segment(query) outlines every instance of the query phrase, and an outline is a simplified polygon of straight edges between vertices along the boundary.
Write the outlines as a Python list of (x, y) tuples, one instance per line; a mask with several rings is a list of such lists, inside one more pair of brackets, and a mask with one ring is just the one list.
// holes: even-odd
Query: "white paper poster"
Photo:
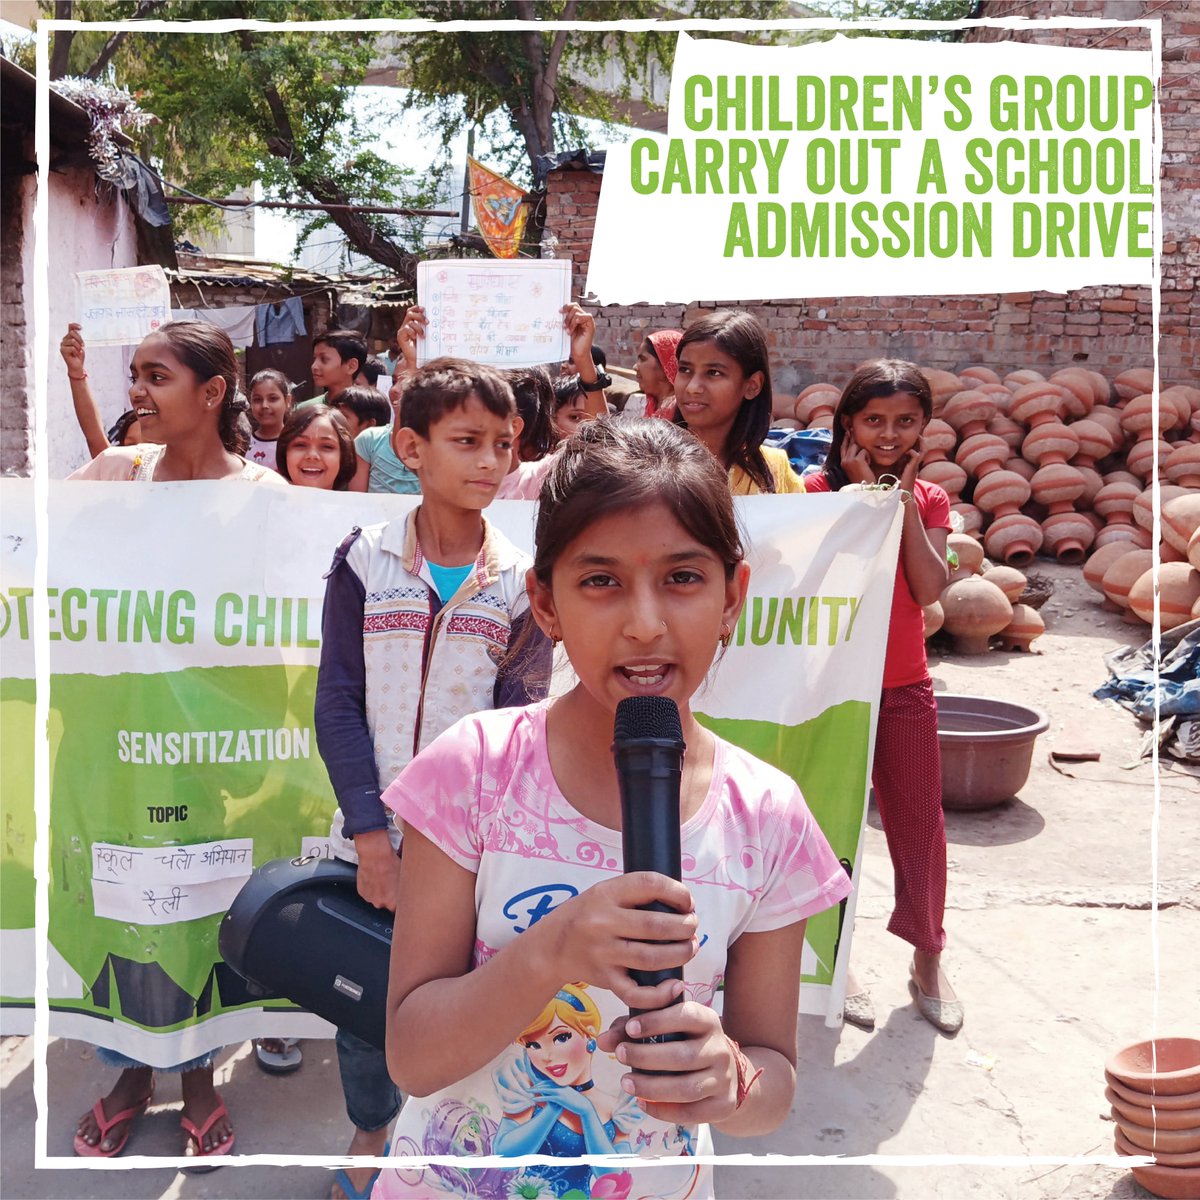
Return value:
[(417, 281), (418, 303), (424, 307), (429, 324), (418, 346), (418, 365), (441, 356), (457, 356), (500, 368), (560, 363), (568, 356), (569, 340), (563, 326), (562, 307), (570, 301), (571, 262), (557, 259), (505, 262), (482, 260), (427, 261), (418, 264)]
[(77, 312), (85, 342), (89, 347), (135, 344), (170, 320), (170, 297), (168, 281), (160, 265), (148, 265), (140, 267), (75, 273), (78, 303)]

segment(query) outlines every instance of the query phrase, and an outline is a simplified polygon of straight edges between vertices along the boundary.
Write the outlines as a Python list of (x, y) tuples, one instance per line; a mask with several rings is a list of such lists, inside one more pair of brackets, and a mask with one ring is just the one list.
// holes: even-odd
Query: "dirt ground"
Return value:
[[(1042, 612), (1048, 629), (1031, 654), (993, 652), (973, 659), (935, 652), (929, 665), (938, 691), (994, 696), (1040, 707), (1051, 719), (1020, 797), (988, 812), (949, 813), (948, 969), (966, 1008), (966, 1025), (955, 1039), (938, 1034), (915, 1012), (907, 988), (908, 948), (885, 932), (891, 889), (890, 865), (876, 813), (870, 813), (855, 934), (854, 967), (873, 992), (878, 1023), (875, 1032), (827, 1029), (818, 1018), (801, 1018), (799, 1083), (792, 1115), (781, 1130), (767, 1138), (717, 1141), (720, 1154), (815, 1156), (811, 1162), (774, 1165), (765, 1159), (717, 1168), (717, 1192), (728, 1200), (991, 1198), (1123, 1198), (1147, 1195), (1121, 1166), (1069, 1160), (1113, 1158), (1113, 1127), (1104, 1095), (1103, 1060), (1120, 1045), (1152, 1036), (1200, 1032), (1200, 976), (1195, 949), (1200, 888), (1200, 780), (1168, 769), (1161, 772), (1157, 807), (1150, 763), (1137, 759), (1142, 730), (1128, 712), (1090, 697), (1107, 676), (1102, 655), (1119, 645), (1142, 643), (1148, 632), (1105, 612), (1077, 569), (1038, 563), (1056, 588)], [(34, 1119), (32, 1039), (6, 1038), (0, 1045), (3, 1121), (0, 1191), (5, 1198), (315, 1198), (328, 1195), (331, 1172), (315, 1167), (232, 1166), (205, 1176), (167, 1170), (33, 1170)], [(258, 1071), (244, 1045), (225, 1050), (217, 1081), (235, 1119), (242, 1153), (309, 1154), (340, 1151), (348, 1141), (331, 1042), (308, 1041), (302, 1071), (282, 1079)], [(102, 1092), (107, 1075), (84, 1044), (56, 1039), (49, 1047), (48, 1152), (69, 1157), (75, 1118)], [(178, 1091), (167, 1081), (129, 1146), (138, 1156), (179, 1154)], [(1102, 752), (1100, 762), (1051, 767), (1049, 750), (1085, 739)], [(1152, 907), (1157, 833), (1157, 913)]]

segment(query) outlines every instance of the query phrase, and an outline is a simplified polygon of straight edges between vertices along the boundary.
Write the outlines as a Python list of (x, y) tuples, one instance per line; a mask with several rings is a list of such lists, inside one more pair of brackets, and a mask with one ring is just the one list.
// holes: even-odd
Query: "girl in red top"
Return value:
[[(939, 963), (946, 939), (943, 925), (946, 879), (946, 846), (941, 795), (936, 703), (926, 664), (922, 607), (937, 600), (947, 581), (946, 548), (950, 525), (948, 495), (941, 487), (916, 477), (924, 451), (922, 433), (933, 412), (929, 383), (914, 364), (897, 360), (877, 360), (860, 367), (844, 390), (834, 416), (831, 446), (822, 474), (806, 477), (806, 491), (836, 491), (849, 484), (871, 484), (894, 478), (903, 494), (904, 514), (878, 718), (872, 782), (895, 873), (895, 907), (888, 929), (914, 946), (910, 987), (922, 1016), (949, 1034), (961, 1027), (964, 1011)], [(874, 1016), (869, 993), (849, 976), (845, 1018), (866, 1029), (874, 1028)]]

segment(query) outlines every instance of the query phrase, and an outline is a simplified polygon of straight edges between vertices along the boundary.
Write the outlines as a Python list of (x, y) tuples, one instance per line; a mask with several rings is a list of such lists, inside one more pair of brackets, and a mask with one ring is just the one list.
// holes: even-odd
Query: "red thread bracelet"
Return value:
[(752, 1086), (763, 1072), (763, 1068), (754, 1069), (753, 1065), (735, 1040), (726, 1034), (726, 1039), (730, 1046), (733, 1053), (737, 1074), (737, 1086), (735, 1106), (735, 1111), (742, 1107)]

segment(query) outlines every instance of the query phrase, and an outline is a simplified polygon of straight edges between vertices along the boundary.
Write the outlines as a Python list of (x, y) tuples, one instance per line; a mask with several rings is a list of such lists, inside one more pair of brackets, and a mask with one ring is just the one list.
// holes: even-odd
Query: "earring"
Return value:
[(719, 638), (719, 642), (722, 647), (727, 649), (731, 642), (732, 636), (732, 632), (729, 626), (723, 626)]
[(562, 641), (561, 637), (556, 632), (552, 631), (548, 634), (553, 647), (557, 647)]
[(597, 1048), (597, 1042), (595, 1038), (589, 1038), (586, 1044), (586, 1049), (588, 1053), (594, 1053)]

